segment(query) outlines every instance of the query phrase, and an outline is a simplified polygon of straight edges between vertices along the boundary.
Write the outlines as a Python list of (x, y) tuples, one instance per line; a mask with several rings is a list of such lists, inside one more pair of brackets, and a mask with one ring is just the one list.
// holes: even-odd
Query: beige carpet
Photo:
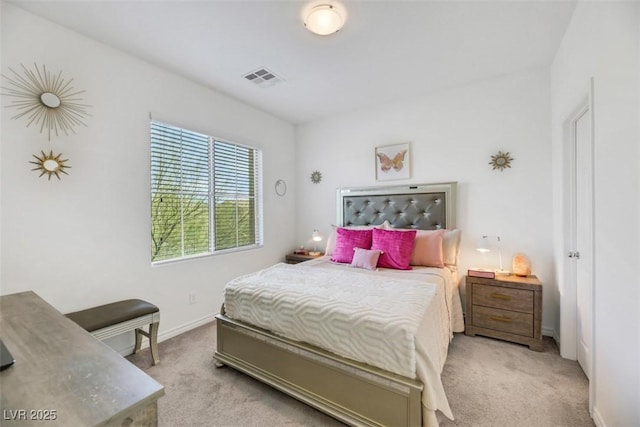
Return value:
[[(441, 416), (441, 426), (485, 426), (578, 427), (594, 425), (588, 414), (588, 382), (576, 362), (562, 359), (553, 340), (545, 337), (545, 353), (534, 352), (523, 346), (480, 337), (472, 338), (457, 333), (450, 347), (448, 359), (443, 372), (443, 381), (456, 421), (451, 421)], [(159, 423), (161, 427), (193, 426), (342, 426), (343, 424), (277, 391), (227, 367), (216, 369), (212, 357), (215, 347), (215, 323), (210, 323), (159, 344), (160, 364), (152, 368), (148, 349), (127, 358), (165, 386), (166, 395), (159, 400)]]

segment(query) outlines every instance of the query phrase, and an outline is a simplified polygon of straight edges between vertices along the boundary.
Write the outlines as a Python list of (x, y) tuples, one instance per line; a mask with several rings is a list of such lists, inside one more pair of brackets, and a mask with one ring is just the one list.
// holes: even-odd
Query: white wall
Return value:
[[(2, 232), (1, 293), (6, 294), (32, 289), (63, 313), (124, 298), (143, 298), (159, 306), (161, 311), (160, 338), (166, 338), (206, 320), (219, 310), (222, 300), (222, 289), (227, 280), (279, 261), (293, 246), (292, 230), (295, 186), (291, 185), (285, 198), (276, 196), (272, 186), (279, 177), (293, 183), (294, 128), (288, 123), (37, 17), (5, 3), (2, 12), (2, 74), (9, 75), (8, 67), (20, 71), (20, 63), (32, 69), (34, 61), (73, 79), (73, 87), (86, 90), (82, 101), (92, 106), (86, 128), (80, 127), (75, 135), (55, 137), (51, 142), (33, 126), (26, 128), (26, 120), (12, 120), (15, 109), (2, 107), (1, 158)], [(263, 148), (265, 199), (265, 246), (260, 249), (153, 267), (150, 262), (149, 112), (153, 118)], [(32, 154), (50, 149), (69, 159), (69, 176), (48, 181), (31, 170)], [(197, 304), (188, 305), (188, 294), (196, 292)], [(4, 97), (2, 104), (7, 106), (11, 100)]]
[(640, 286), (637, 269), (640, 258), (639, 242), (640, 194), (639, 176), (640, 162), (639, 96), (640, 72), (639, 62), (640, 18), (640, 4), (636, 2), (580, 2), (577, 7), (551, 69), (554, 204), (555, 260), (558, 266), (557, 280), (561, 290), (567, 286), (562, 281), (562, 268), (566, 251), (562, 241), (562, 124), (583, 95), (590, 78), (594, 78), (595, 232), (595, 361), (591, 378), (593, 390), (593, 416), (598, 426), (623, 426), (640, 425), (640, 375), (637, 367), (640, 356), (640, 338), (637, 332), (640, 324)]
[[(307, 244), (313, 229), (318, 228), (327, 236), (331, 225), (336, 223), (336, 188), (342, 187), (458, 181), (457, 227), (463, 229), (463, 238), (460, 271), (465, 272), (468, 267), (484, 263), (482, 256), (475, 249), (477, 238), (484, 234), (502, 236), (505, 266), (510, 269), (513, 253), (521, 251), (530, 256), (534, 271), (544, 283), (543, 329), (546, 334), (554, 334), (557, 317), (557, 310), (552, 251), (551, 212), (551, 148), (549, 113), (550, 101), (548, 69), (544, 68), (481, 82), (439, 93), (427, 98), (395, 103), (358, 111), (326, 120), (298, 126), (296, 134), (297, 143), (296, 176), (299, 183), (297, 199), (297, 244)], [(411, 180), (375, 182), (374, 147), (403, 142), (411, 143)], [(514, 160), (511, 168), (501, 172), (491, 168), (488, 161), (500, 150), (510, 152)], [(324, 177), (320, 184), (312, 184), (309, 177), (313, 170), (319, 170)]]

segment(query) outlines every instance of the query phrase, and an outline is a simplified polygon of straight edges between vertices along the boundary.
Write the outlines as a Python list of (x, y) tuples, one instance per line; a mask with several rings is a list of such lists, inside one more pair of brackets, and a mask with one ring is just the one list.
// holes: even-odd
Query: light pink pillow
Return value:
[(410, 264), (413, 265), (443, 268), (444, 266), (443, 255), (443, 241), (445, 232), (444, 228), (439, 230), (417, 230), (413, 250), (411, 255)]
[(354, 248), (370, 249), (372, 240), (372, 229), (363, 230), (340, 228), (336, 229), (336, 242), (331, 261), (342, 263), (351, 263), (354, 255)]
[(413, 249), (416, 232), (415, 230), (405, 231), (397, 231), (378, 229), (373, 229), (371, 249), (377, 249), (383, 251), (378, 261), (378, 266), (388, 268), (404, 270), (411, 270), (410, 262), (412, 249)]
[(362, 268), (370, 270), (376, 270), (378, 261), (380, 254), (381, 256), (382, 251), (378, 250), (371, 250), (359, 248), (355, 247), (354, 250), (354, 254), (353, 259), (350, 265), (351, 267)]

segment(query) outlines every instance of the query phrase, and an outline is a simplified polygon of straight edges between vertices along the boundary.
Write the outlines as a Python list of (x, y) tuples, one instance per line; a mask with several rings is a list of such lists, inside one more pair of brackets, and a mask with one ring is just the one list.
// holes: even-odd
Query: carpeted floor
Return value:
[[(523, 346), (481, 337), (469, 337), (457, 333), (450, 348), (442, 379), (455, 418), (453, 422), (441, 416), (441, 426), (578, 427), (594, 425), (588, 414), (588, 381), (576, 362), (562, 359), (553, 340), (545, 337), (545, 353), (534, 352)], [(215, 347), (215, 323), (210, 323), (159, 344), (161, 364), (151, 367), (148, 349), (127, 358), (164, 386), (167, 394), (159, 400), (159, 425), (163, 427), (194, 426), (239, 426), (344, 426), (340, 422), (228, 367), (216, 369), (212, 357)]]

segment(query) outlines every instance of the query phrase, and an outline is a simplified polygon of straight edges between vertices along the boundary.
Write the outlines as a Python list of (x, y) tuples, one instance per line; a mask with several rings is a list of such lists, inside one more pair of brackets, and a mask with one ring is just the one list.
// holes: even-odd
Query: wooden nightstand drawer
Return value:
[(533, 313), (533, 308), (534, 292), (529, 290), (516, 289), (503, 287), (480, 284), (475, 284), (473, 294), (473, 304), (478, 305), (522, 312), (527, 313)]
[(533, 315), (530, 314), (480, 306), (474, 306), (473, 315), (473, 322), (474, 326), (511, 333), (528, 337), (533, 337), (534, 333), (533, 328)]

